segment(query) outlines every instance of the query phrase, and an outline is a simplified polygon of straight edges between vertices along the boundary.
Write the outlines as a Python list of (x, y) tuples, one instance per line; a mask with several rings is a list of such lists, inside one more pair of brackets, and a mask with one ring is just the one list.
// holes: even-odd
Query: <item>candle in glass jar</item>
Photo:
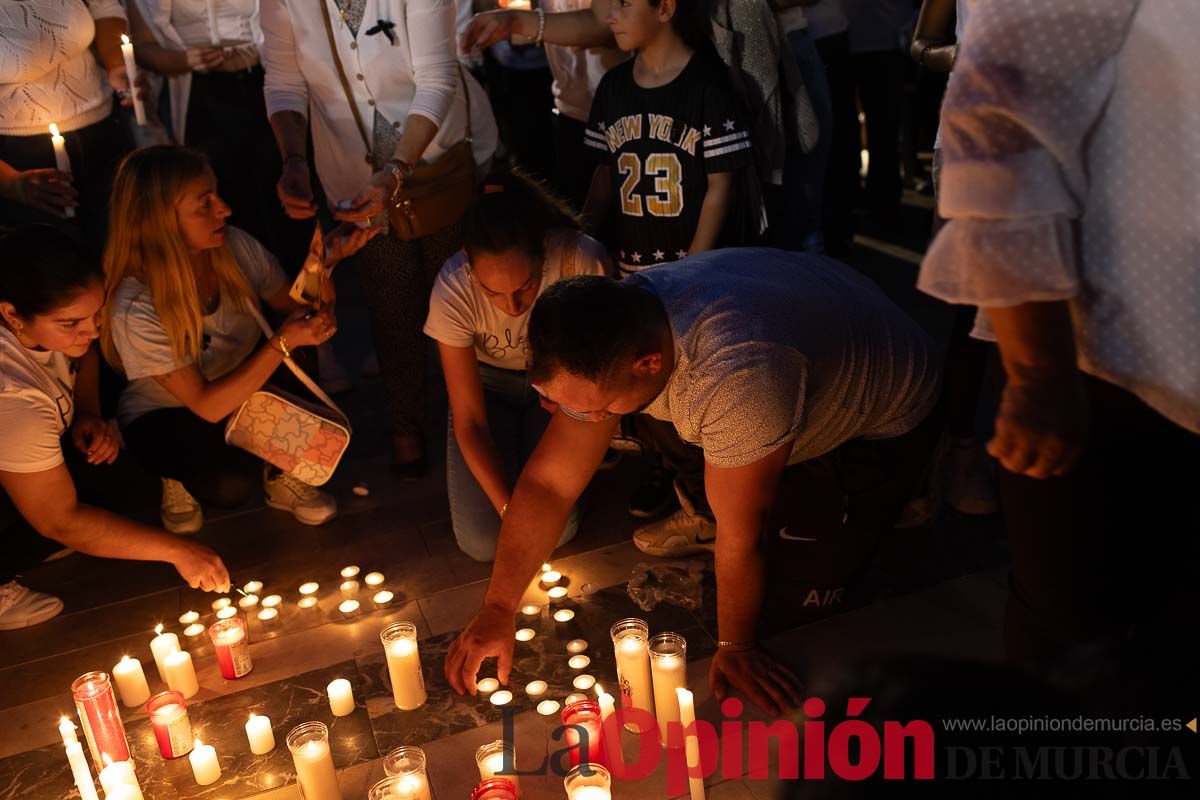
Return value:
[(514, 786), (520, 786), (516, 774), (516, 759), (515, 744), (501, 739), (479, 746), (476, 752), (476, 760), (481, 782), (497, 777), (505, 778), (513, 782)]
[(262, 755), (274, 750), (275, 744), (270, 718), (266, 716), (262, 716), (251, 713), (245, 727), (246, 732), (251, 752), (256, 755)]
[[(636, 708), (651, 714), (654, 710), (653, 687), (648, 648), (649, 628), (645, 621), (635, 618), (629, 618), (615, 622), (610, 631), (613, 642), (622, 708), (628, 709)], [(636, 724), (626, 723), (626, 729), (641, 732)]]
[(112, 669), (112, 674), (122, 701), (126, 707), (136, 707), (147, 701), (150, 695), (150, 691), (141, 664), (140, 660), (125, 655)]
[(593, 764), (602, 764), (602, 737), (600, 705), (596, 702), (584, 699), (569, 703), (562, 712), (561, 720), (565, 730), (564, 740), (569, 748), (570, 759), (572, 766), (578, 766), (583, 759)]
[(220, 620), (209, 627), (209, 632), (223, 677), (227, 680), (239, 679), (249, 673), (253, 668), (245, 622), (240, 616), (225, 620)]
[(426, 767), (426, 756), (421, 748), (413, 746), (400, 746), (389, 752), (383, 759), (384, 772), (387, 777), (375, 785), (368, 794), (368, 800), (432, 800)]
[(169, 688), (182, 694), (184, 698), (190, 698), (199, 692), (199, 686), (192, 659), (188, 652), (180, 650), (168, 655), (163, 662), (167, 678), (166, 682)]
[(194, 745), (193, 733), (186, 707), (185, 699), (179, 691), (166, 691), (154, 696), (146, 705), (146, 709), (149, 714), (153, 731), (162, 757), (166, 759), (173, 759), (188, 753)]
[(72, 683), (71, 688), (81, 726), (95, 765), (101, 765), (103, 754), (107, 754), (117, 761), (125, 761), (131, 757), (113, 686), (107, 673), (97, 671), (83, 674)]
[(416, 637), (416, 627), (410, 622), (397, 622), (389, 626), (381, 633), (395, 705), (401, 710), (414, 710), (426, 702), (426, 693)]
[(160, 679), (163, 683), (167, 683), (166, 673), (164, 667), (164, 659), (172, 653), (181, 649), (176, 633), (163, 633), (163, 627), (160, 623), (155, 628), (156, 637), (150, 643), (152, 653)]
[(327, 687), (327, 693), (331, 711), (335, 717), (347, 716), (353, 713), (355, 709), (355, 703), (350, 682), (346, 679), (340, 678), (329, 683)]
[(146, 126), (146, 120), (143, 102), (137, 95), (137, 90), (136, 86), (138, 74), (138, 69), (134, 55), (133, 45), (127, 35), (121, 34), (121, 50), (130, 86), (130, 92), (132, 96), (136, 122), (140, 126)]
[(312, 722), (299, 725), (288, 734), (287, 743), (292, 755), (300, 789), (305, 800), (342, 800), (328, 739), (328, 729), (323, 723)]
[(667, 734), (670, 723), (679, 721), (679, 707), (676, 689), (686, 687), (686, 642), (683, 637), (676, 633), (660, 633), (650, 639), (649, 648), (655, 708), (661, 743), (666, 747), (677, 743), (668, 742)]
[(211, 785), (221, 778), (221, 770), (213, 745), (204, 745), (200, 739), (196, 738), (194, 748), (189, 756), (189, 761), (197, 784), (201, 786)]

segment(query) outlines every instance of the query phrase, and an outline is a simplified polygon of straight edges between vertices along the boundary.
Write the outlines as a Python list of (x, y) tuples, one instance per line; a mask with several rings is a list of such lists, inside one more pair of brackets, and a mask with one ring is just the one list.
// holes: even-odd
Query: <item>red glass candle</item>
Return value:
[(471, 800), (517, 800), (518, 796), (516, 787), (511, 780), (503, 778), (493, 778), (481, 782), (472, 790)]
[(216, 621), (209, 628), (209, 634), (212, 640), (222, 675), (226, 680), (233, 680), (244, 676), (250, 672), (253, 666), (249, 649), (248, 636), (244, 619), (238, 615), (228, 619)]
[(567, 705), (562, 713), (562, 724), (566, 727), (565, 740), (570, 750), (571, 765), (578, 766), (581, 761), (581, 736), (578, 730), (569, 726), (581, 726), (586, 733), (587, 762), (604, 765), (602, 742), (602, 718), (599, 703), (595, 701), (585, 700)]
[(114, 690), (108, 674), (100, 671), (86, 673), (75, 679), (71, 687), (81, 725), (97, 769), (103, 769), (102, 755), (106, 754), (113, 762), (130, 760), (130, 753)]
[(184, 697), (180, 692), (171, 690), (162, 692), (151, 697), (146, 706), (161, 755), (166, 759), (172, 759), (187, 754), (193, 749), (194, 739)]

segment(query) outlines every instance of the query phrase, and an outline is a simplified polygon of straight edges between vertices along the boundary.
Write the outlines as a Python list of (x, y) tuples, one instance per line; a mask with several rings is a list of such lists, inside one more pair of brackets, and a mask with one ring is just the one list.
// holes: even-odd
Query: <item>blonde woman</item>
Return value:
[[(288, 295), (289, 282), (273, 256), (249, 235), (226, 224), (231, 209), (220, 199), (212, 170), (201, 153), (181, 147), (151, 147), (128, 155), (117, 172), (111, 204), (110, 235), (104, 256), (106, 304), (102, 343), (105, 355), (130, 380), (118, 403), (118, 419), (130, 451), (163, 480), (163, 527), (176, 532), (196, 531), (203, 521), (199, 500), (222, 508), (242, 505), (262, 479), (268, 505), (290, 511), (301, 523), (318, 525), (337, 514), (333, 497), (263, 464), (256, 457), (224, 443), (223, 421), (270, 378), (293, 351), (329, 341), (337, 327), (328, 306), (318, 314), (299, 307)], [(290, 316), (266, 343), (249, 306), (261, 302)], [(333, 258), (354, 252), (374, 234), (371, 230), (335, 238)]]

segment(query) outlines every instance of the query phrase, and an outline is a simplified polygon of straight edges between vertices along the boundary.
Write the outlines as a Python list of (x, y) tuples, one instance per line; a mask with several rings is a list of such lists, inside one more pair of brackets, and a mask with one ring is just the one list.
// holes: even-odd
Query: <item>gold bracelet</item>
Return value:
[(502, 507), (499, 515), (501, 519), (503, 519), (509, 507), (509, 503), (505, 503)]
[(291, 359), (290, 351), (286, 343), (285, 336), (278, 334), (274, 337), (278, 339), (279, 347), (277, 349), (286, 361)]
[(717, 645), (719, 649), (725, 649), (746, 650), (755, 648), (758, 643), (754, 640), (747, 640), (745, 641), (718, 641)]

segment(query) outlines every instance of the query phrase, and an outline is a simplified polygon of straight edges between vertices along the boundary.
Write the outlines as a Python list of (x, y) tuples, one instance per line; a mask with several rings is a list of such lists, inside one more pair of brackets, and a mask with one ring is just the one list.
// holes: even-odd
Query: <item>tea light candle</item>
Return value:
[(552, 569), (551, 564), (544, 562), (541, 567), (542, 573), (548, 572)]
[(573, 669), (581, 669), (587, 667), (590, 663), (590, 657), (583, 655), (573, 655), (568, 661), (568, 665)]
[(353, 713), (355, 709), (355, 703), (350, 682), (346, 679), (340, 678), (329, 683), (327, 687), (327, 693), (331, 711), (335, 717), (347, 716)]
[(535, 680), (526, 684), (525, 689), (526, 694), (531, 697), (536, 697), (545, 693), (548, 687), (547, 682), (542, 680)]
[(566, 645), (566, 650), (570, 653), (576, 654), (582, 652), (588, 648), (588, 644), (586, 640), (578, 639), (569, 641)]
[(179, 619), (180, 624), (189, 625), (197, 622), (200, 617), (199, 613), (193, 610), (189, 610), (180, 616)]
[(263, 583), (257, 580), (253, 580), (245, 584), (242, 588), (246, 595), (256, 595), (263, 589)]
[(526, 642), (532, 640), (536, 634), (534, 630), (530, 628), (523, 628), (516, 631), (515, 638), (517, 641)]
[(318, 601), (316, 597), (312, 596), (307, 596), (299, 600), (297, 604), (300, 609), (308, 609), (316, 606)]
[(575, 677), (573, 681), (573, 685), (576, 689), (585, 690), (592, 688), (596, 682), (594, 677), (589, 674), (582, 674)]
[(199, 623), (195, 623), (185, 628), (184, 633), (188, 638), (193, 638), (199, 635), (205, 631), (205, 626)]
[(229, 597), (222, 597), (213, 601), (211, 605), (214, 612), (217, 612), (230, 606), (232, 602)]
[(553, 617), (556, 622), (563, 623), (567, 622), (573, 619), (575, 615), (574, 611), (570, 609), (561, 609), (554, 613)]
[(140, 126), (146, 126), (146, 120), (143, 102), (137, 95), (136, 85), (138, 76), (138, 69), (134, 55), (134, 48), (127, 34), (121, 34), (121, 48), (123, 59), (130, 85), (130, 91), (132, 95), (136, 122)]
[(267, 596), (262, 599), (262, 606), (265, 608), (275, 608), (281, 605), (282, 601), (282, 597), (277, 594), (273, 594)]
[(251, 713), (245, 727), (246, 732), (251, 752), (256, 755), (262, 755), (274, 750), (275, 742), (269, 717), (261, 716)]
[(538, 703), (536, 709), (539, 714), (545, 716), (550, 716), (555, 715), (559, 711), (560, 705), (558, 701), (547, 699)]
[(394, 595), (391, 591), (383, 590), (376, 593), (373, 597), (373, 601), (376, 605), (381, 607), (389, 604), (394, 600)]
[(477, 682), (477, 688), (479, 692), (488, 693), (496, 691), (500, 685), (498, 679), (489, 677), (482, 679)]
[(360, 583), (356, 580), (346, 580), (341, 583), (339, 588), (342, 595), (347, 598), (350, 598), (357, 594), (360, 588)]
[(203, 786), (211, 785), (221, 778), (221, 769), (213, 746), (203, 744), (200, 739), (196, 737), (194, 750), (189, 754), (189, 761), (197, 784)]
[(338, 608), (341, 613), (346, 616), (350, 616), (356, 613), (359, 610), (360, 604), (358, 600), (348, 599), (339, 604)]
[(225, 620), (237, 615), (237, 609), (232, 606), (227, 606), (217, 611), (216, 615), (218, 619)]
[(540, 579), (542, 584), (547, 587), (555, 586), (561, 579), (561, 573), (554, 570), (548, 570), (543, 572)]
[(568, 592), (567, 588), (562, 586), (555, 586), (548, 590), (548, 597), (553, 600), (560, 600), (567, 596)]
[(305, 582), (299, 588), (299, 594), (306, 596), (313, 595), (319, 590), (319, 584), (315, 582)]
[(155, 628), (156, 635), (150, 644), (153, 657), (161, 680), (165, 683), (167, 682), (166, 672), (164, 666), (164, 661), (167, 656), (181, 648), (176, 633), (163, 633), (163, 627), (160, 623)]
[(351, 565), (342, 568), (340, 572), (342, 578), (347, 579), (355, 578), (360, 573), (360, 569), (358, 566)]
[(199, 690), (199, 685), (190, 654), (185, 651), (177, 650), (164, 658), (164, 669), (166, 673), (166, 682), (169, 688), (182, 694), (185, 699), (193, 697)]
[(565, 705), (571, 705), (575, 703), (587, 700), (586, 695), (578, 693), (572, 693), (565, 698), (564, 701)]
[(365, 576), (364, 581), (367, 586), (374, 587), (381, 585), (384, 583), (385, 578), (383, 574), (379, 572), (370, 572)]
[(258, 612), (257, 616), (260, 621), (268, 622), (277, 618), (278, 616), (278, 609), (271, 607), (273, 608), (264, 608)]
[(534, 604), (530, 604), (524, 606), (521, 610), (524, 615), (529, 616), (534, 616), (540, 614), (540, 606)]
[(508, 704), (513, 698), (512, 692), (508, 690), (500, 690), (493, 693), (490, 698), (491, 703), (496, 706), (500, 706)]
[(140, 660), (125, 655), (112, 669), (112, 675), (117, 687), (119, 694), (124, 705), (131, 708), (145, 703), (150, 698), (150, 691), (141, 664)]
[(249, 609), (259, 604), (259, 597), (254, 594), (248, 594), (238, 600), (238, 606), (243, 609)]

